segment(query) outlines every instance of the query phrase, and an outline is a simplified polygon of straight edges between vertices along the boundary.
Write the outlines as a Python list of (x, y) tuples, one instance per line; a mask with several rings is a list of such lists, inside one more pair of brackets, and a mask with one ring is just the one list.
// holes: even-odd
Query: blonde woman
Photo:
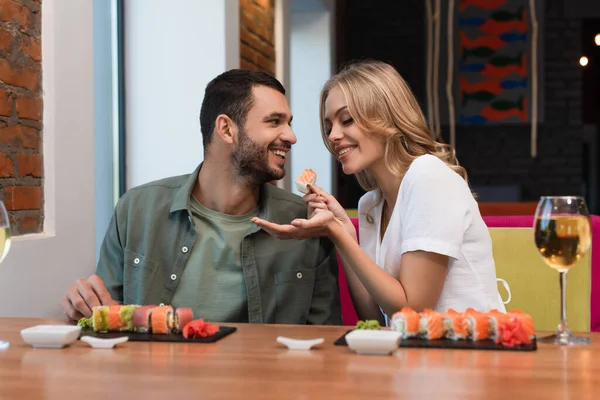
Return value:
[(359, 201), (359, 245), (350, 219), (336, 199), (315, 185), (304, 199), (308, 206), (308, 219), (296, 219), (289, 225), (280, 225), (256, 218), (254, 222), (270, 234), (283, 239), (300, 239), (313, 236), (327, 236), (334, 242), (343, 261), (350, 292), (359, 318), (389, 323), (388, 317), (406, 305), (418, 311), (428, 307), (443, 312), (450, 308), (461, 311), (471, 307), (481, 311), (492, 309), (505, 310), (497, 289), (495, 268), (490, 236), (468, 184), (466, 171), (455, 162), (452, 152), (437, 152), (421, 109), (409, 86), (392, 66), (378, 61), (363, 61), (350, 66), (330, 79), (323, 87), (320, 102), (322, 135), (326, 146), (342, 165), (345, 174), (355, 174), (362, 188), (368, 191)]

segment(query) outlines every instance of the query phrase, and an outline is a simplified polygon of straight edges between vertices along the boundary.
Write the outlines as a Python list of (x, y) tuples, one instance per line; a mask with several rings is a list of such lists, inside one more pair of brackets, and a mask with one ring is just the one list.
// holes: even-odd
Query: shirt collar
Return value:
[[(281, 214), (277, 212), (277, 205), (273, 196), (277, 188), (273, 185), (269, 183), (265, 183), (261, 187), (259, 199), (259, 208), (258, 217), (265, 220), (281, 224), (289, 224), (291, 221), (285, 221), (281, 218)], [(175, 194), (170, 209), (170, 213), (186, 210), (190, 215), (190, 197), (198, 180), (198, 176), (203, 164), (202, 162), (188, 177), (184, 183)], [(252, 233), (259, 231), (261, 228), (253, 224)]]

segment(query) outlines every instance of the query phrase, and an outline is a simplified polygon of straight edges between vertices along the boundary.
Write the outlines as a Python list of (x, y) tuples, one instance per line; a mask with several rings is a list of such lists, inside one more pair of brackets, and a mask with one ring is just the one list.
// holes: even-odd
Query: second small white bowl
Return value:
[(76, 341), (79, 336), (81, 329), (79, 326), (63, 325), (38, 325), (36, 326), (21, 330), (21, 335), (24, 341), (36, 348), (62, 348)]
[(396, 331), (388, 330), (366, 330), (356, 329), (346, 335), (345, 338), (349, 348), (353, 350), (358, 354), (365, 354), (388, 355), (398, 348), (398, 343), (401, 337), (401, 333)]

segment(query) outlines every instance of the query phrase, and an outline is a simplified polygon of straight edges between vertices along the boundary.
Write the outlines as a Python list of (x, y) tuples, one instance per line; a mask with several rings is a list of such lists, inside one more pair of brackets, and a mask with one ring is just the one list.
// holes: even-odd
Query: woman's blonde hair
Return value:
[[(352, 63), (328, 80), (323, 87), (320, 98), (320, 118), (322, 138), (329, 151), (337, 158), (328, 139), (328, 133), (325, 124), (325, 102), (330, 91), (335, 87), (339, 87), (345, 96), (349, 113), (359, 128), (368, 135), (380, 135), (385, 142), (384, 161), (387, 168), (396, 176), (402, 177), (410, 165), (417, 157), (430, 153), (442, 160), (468, 183), (467, 171), (458, 164), (453, 152), (442, 152), (437, 150), (444, 145), (432, 138), (422, 111), (410, 88), (394, 67), (384, 62), (367, 60)], [(375, 180), (367, 171), (363, 170), (355, 174), (360, 186), (367, 191), (379, 188)]]

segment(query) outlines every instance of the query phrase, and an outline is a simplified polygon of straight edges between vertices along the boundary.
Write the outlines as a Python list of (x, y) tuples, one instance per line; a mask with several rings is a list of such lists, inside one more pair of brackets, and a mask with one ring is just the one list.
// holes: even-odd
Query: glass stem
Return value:
[(567, 271), (559, 271), (560, 291), (560, 296), (561, 300), (560, 311), (560, 323), (558, 327), (559, 335), (563, 337), (567, 336), (570, 334), (567, 322), (566, 296), (567, 282)]

